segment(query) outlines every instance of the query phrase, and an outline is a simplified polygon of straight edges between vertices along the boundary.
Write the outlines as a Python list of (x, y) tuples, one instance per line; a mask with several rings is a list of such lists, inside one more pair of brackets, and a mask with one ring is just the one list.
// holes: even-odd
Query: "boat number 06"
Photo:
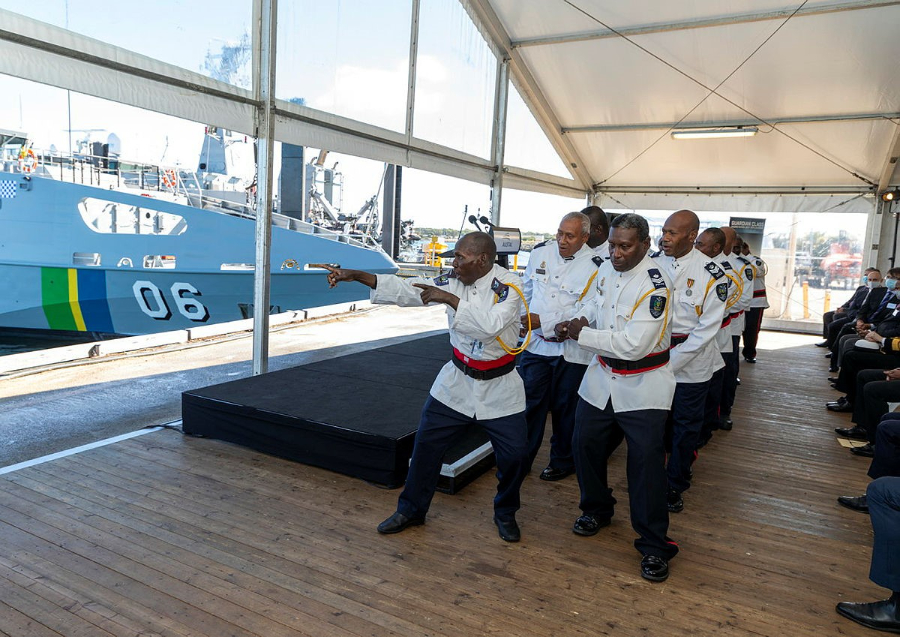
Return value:
[[(132, 285), (135, 298), (141, 310), (148, 316), (156, 320), (170, 320), (172, 312), (165, 298), (157, 285), (149, 281), (139, 280)], [(181, 315), (194, 322), (206, 322), (210, 317), (208, 309), (195, 297), (201, 296), (200, 291), (191, 284), (183, 282), (174, 282), (170, 288), (172, 299)]]

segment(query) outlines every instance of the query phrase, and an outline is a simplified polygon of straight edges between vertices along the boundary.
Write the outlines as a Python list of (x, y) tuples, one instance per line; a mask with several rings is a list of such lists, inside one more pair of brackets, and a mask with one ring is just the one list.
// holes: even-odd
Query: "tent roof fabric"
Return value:
[[(771, 0), (696, 0), (676, 3), (650, 0), (628, 3), (606, 0), (468, 0), (475, 19), (493, 24), (496, 45), (510, 54), (534, 80), (533, 89), (545, 99), (597, 193), (724, 190), (738, 192), (759, 188), (786, 192), (798, 189), (872, 192), (899, 184), (895, 166), (900, 118), (900, 87), (895, 66), (900, 57), (900, 39), (894, 34), (900, 21), (900, 2), (790, 2)], [(757, 126), (760, 133), (752, 137), (692, 140), (672, 139), (672, 128), (708, 128), (734, 125)]]

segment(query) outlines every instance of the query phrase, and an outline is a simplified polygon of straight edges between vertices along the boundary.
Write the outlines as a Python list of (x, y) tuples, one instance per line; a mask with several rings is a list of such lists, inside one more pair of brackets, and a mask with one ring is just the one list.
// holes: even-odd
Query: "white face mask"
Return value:
[(883, 282), (879, 280), (880, 281), (869, 281), (867, 280), (866, 284), (868, 288), (872, 289), (879, 288), (883, 286)]

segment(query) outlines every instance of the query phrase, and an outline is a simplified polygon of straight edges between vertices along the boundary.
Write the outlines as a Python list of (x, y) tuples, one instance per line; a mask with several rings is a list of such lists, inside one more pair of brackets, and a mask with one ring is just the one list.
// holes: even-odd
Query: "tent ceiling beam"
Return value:
[(875, 190), (871, 187), (860, 186), (759, 186), (705, 186), (685, 187), (633, 186), (629, 187), (601, 188), (594, 191), (598, 195), (639, 195), (643, 194), (664, 195), (723, 195), (748, 196), (765, 195), (804, 195), (827, 196), (870, 195)]
[[(761, 21), (785, 19), (794, 14), (794, 8), (781, 10), (755, 13), (748, 13), (704, 19), (690, 20), (668, 23), (658, 23), (621, 28), (614, 32), (608, 29), (538, 38), (527, 38), (511, 41), (510, 45), (513, 50), (528, 47), (550, 45), (613, 38), (623, 36), (635, 36), (684, 30), (724, 26)], [(796, 12), (793, 18), (846, 11), (869, 9), (899, 5), (900, 1), (892, 0), (858, 0), (825, 5), (805, 7)]]
[(766, 120), (751, 119), (705, 122), (679, 122), (645, 123), (610, 125), (592, 125), (565, 127), (561, 129), (563, 134), (580, 133), (625, 132), (649, 130), (664, 130), (673, 129), (678, 130), (698, 127), (707, 128), (730, 128), (744, 126), (815, 123), (822, 123), (848, 121), (880, 120), (885, 119), (889, 120), (900, 119), (900, 112), (888, 112), (886, 113), (863, 113), (764, 118)]
[(521, 55), (511, 47), (510, 38), (493, 8), (489, 0), (461, 0), (469, 9), (477, 25), (498, 52), (498, 57), (510, 60), (510, 75), (525, 101), (554, 148), (566, 165), (587, 192), (595, 181), (575, 148), (561, 132), (561, 124)]
[(881, 174), (877, 190), (881, 192), (888, 190), (893, 183), (896, 183), (893, 178), (897, 168), (898, 158), (900, 158), (900, 126), (896, 126), (886, 159)]

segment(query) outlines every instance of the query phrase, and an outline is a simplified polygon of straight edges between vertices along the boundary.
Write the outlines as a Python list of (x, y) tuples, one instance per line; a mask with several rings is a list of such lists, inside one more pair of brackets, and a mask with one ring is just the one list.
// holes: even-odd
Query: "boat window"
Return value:
[[(77, 206), (86, 225), (95, 232), (105, 234), (176, 235), (184, 233), (187, 228), (187, 222), (181, 216), (156, 210), (148, 206), (137, 206), (114, 201), (95, 198), (85, 198)], [(147, 198), (148, 202), (152, 202), (152, 198)]]
[(255, 270), (255, 264), (251, 263), (222, 263), (220, 266), (220, 270), (225, 271), (240, 271)]
[(152, 268), (159, 269), (174, 269), (176, 266), (176, 257), (173, 255), (145, 255), (143, 259), (143, 267), (148, 269)]
[(74, 252), (72, 261), (73, 265), (92, 266), (101, 266), (101, 253)]

